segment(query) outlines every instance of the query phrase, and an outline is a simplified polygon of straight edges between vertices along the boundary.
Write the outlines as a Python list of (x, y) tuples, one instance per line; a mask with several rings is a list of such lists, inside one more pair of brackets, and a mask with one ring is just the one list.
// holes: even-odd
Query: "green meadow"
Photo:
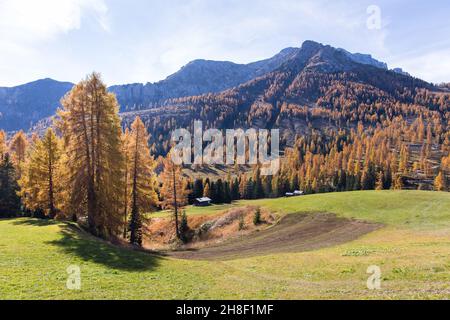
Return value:
[[(253, 205), (263, 207), (279, 214), (314, 214), (320, 212), (334, 213), (338, 216), (375, 222), (383, 224), (382, 228), (350, 242), (313, 251), (276, 254), (222, 261), (200, 261), (176, 259), (150, 253), (120, 248), (97, 239), (80, 230), (73, 224), (24, 218), (0, 220), (0, 299), (446, 299), (450, 298), (450, 193), (415, 191), (365, 191), (357, 192), (321, 194), (292, 198), (269, 199), (237, 202), (233, 206)], [(381, 289), (369, 290), (366, 284), (368, 277), (367, 268), (373, 264), (381, 268)], [(67, 268), (72, 265), (80, 266), (81, 290), (69, 290), (66, 285), (68, 277)], [(207, 208), (187, 208), (187, 214), (214, 214), (226, 210), (231, 206), (215, 206)], [(160, 213), (156, 216), (164, 216), (168, 213)]]

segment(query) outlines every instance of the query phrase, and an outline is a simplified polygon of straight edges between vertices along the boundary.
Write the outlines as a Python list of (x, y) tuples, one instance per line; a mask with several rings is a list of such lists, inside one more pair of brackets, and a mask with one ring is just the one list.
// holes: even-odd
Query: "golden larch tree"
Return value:
[(26, 207), (35, 211), (40, 209), (49, 217), (54, 218), (57, 213), (56, 203), (58, 178), (57, 176), (62, 150), (61, 143), (52, 129), (48, 129), (42, 139), (35, 139), (34, 145), (25, 162), (24, 161), (22, 176), (19, 181), (19, 186), (21, 187), (20, 194)]
[(127, 147), (127, 156), (129, 171), (128, 188), (131, 192), (130, 200), (131, 204), (131, 215), (129, 227), (130, 233), (130, 243), (141, 246), (142, 244), (143, 224), (142, 213), (156, 208), (158, 200), (156, 190), (156, 178), (154, 172), (156, 163), (151, 156), (148, 144), (149, 137), (143, 121), (137, 116), (131, 127), (131, 131), (128, 135), (126, 143)]
[(6, 131), (0, 130), (0, 161), (2, 160), (4, 156), (7, 152), (7, 146), (6, 139), (7, 141), (7, 136), (5, 132)]
[(183, 187), (183, 182), (181, 166), (174, 165), (169, 152), (169, 155), (164, 160), (164, 167), (162, 172), (160, 176), (162, 183), (162, 187), (160, 191), (162, 199), (162, 207), (165, 209), (169, 209), (174, 211), (174, 219), (176, 235), (178, 239), (181, 239), (181, 236), (179, 228), (179, 209), (186, 205), (188, 201), (187, 196)]
[(402, 190), (404, 187), (403, 178), (401, 174), (397, 174), (394, 178), (393, 185), (393, 189), (396, 190)]
[(375, 190), (377, 190), (379, 191), (384, 189), (383, 184), (384, 186), (384, 175), (382, 171), (381, 171), (377, 173), (376, 178)]
[(71, 189), (70, 200), (70, 207), (75, 215), (87, 217), (88, 230), (95, 235), (106, 237), (117, 236), (123, 223), (122, 214), (123, 174), (122, 133), (120, 119), (118, 115), (119, 107), (115, 95), (108, 92), (98, 73), (93, 73), (76, 85), (62, 100), (63, 110), (59, 111), (60, 122), (59, 126), (63, 135), (67, 159), (68, 183)]
[(12, 157), (12, 159), (17, 169), (17, 171), (20, 178), (21, 172), (21, 167), (23, 163), (25, 160), (28, 143), (27, 137), (26, 137), (25, 133), (21, 130), (14, 135), (11, 140), (9, 147)]
[(442, 172), (442, 170), (436, 177), (434, 181), (434, 187), (436, 191), (445, 191), (446, 189), (446, 181), (444, 176)]

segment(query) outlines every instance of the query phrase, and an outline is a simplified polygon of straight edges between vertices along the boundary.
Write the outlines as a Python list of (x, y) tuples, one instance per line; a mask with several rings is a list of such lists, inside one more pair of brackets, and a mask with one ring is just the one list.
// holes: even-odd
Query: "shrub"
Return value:
[(239, 231), (241, 231), (245, 229), (245, 226), (244, 215), (241, 215), (239, 218)]
[(186, 211), (183, 211), (181, 220), (180, 225), (180, 234), (183, 242), (187, 242), (187, 234), (189, 230), (188, 221), (186, 213)]
[(253, 222), (255, 226), (256, 225), (257, 225), (261, 223), (261, 212), (260, 208), (257, 208), (254, 214)]

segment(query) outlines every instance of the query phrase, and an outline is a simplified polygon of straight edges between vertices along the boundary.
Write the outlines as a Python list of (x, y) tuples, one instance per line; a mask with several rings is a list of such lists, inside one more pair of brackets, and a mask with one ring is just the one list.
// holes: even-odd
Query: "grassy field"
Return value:
[[(411, 191), (357, 191), (353, 192), (318, 194), (299, 197), (255, 200), (242, 200), (229, 205), (215, 205), (208, 207), (200, 207), (190, 206), (186, 208), (187, 215), (204, 215), (221, 213), (233, 207), (246, 206), (246, 205), (263, 207), (280, 214), (325, 212), (348, 218), (355, 218), (397, 226), (401, 226), (413, 228), (433, 228), (431, 229), (450, 227), (450, 194), (441, 192)], [(149, 214), (149, 217), (166, 217), (172, 214), (166, 210), (155, 214)]]
[[(342, 217), (363, 219), (364, 220), (382, 223), (393, 226), (402, 227), (426, 229), (446, 228), (450, 226), (450, 193), (431, 192), (419, 191), (356, 191), (358, 192), (320, 194), (305, 196), (302, 198), (282, 198), (266, 200), (260, 200), (249, 202), (253, 205), (257, 205), (268, 208), (274, 211), (282, 213), (311, 212), (327, 212), (334, 213)], [(246, 204), (246, 201), (241, 201), (242, 205)]]
[[(417, 298), (450, 299), (450, 194), (414, 191), (382, 191), (327, 194), (285, 199), (242, 201), (233, 205), (259, 205), (281, 213), (301, 213), (328, 212), (343, 216), (384, 223), (385, 227), (351, 242), (336, 246), (308, 252), (275, 254), (228, 261), (189, 261), (163, 257), (117, 248), (86, 235), (68, 224), (26, 219), (0, 220), (0, 299), (256, 299), (375, 299)], [(81, 290), (67, 290), (66, 285), (67, 275), (66, 270), (69, 265), (78, 265), (81, 269)], [(380, 266), (382, 274), (381, 290), (368, 290), (366, 284), (368, 276), (366, 269), (372, 265)], [(208, 208), (188, 208), (188, 214), (218, 213), (227, 206)]]

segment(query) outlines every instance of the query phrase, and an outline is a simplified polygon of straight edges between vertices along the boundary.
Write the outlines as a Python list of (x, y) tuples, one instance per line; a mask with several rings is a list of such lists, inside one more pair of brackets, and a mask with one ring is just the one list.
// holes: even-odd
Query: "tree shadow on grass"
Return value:
[(14, 225), (19, 225), (38, 226), (48, 226), (58, 224), (59, 222), (54, 220), (46, 219), (26, 218), (28, 219), (19, 219), (14, 221), (13, 224)]
[(62, 236), (60, 239), (48, 242), (48, 244), (59, 246), (65, 253), (78, 256), (85, 261), (101, 264), (109, 268), (127, 271), (144, 271), (151, 270), (159, 265), (159, 263), (162, 258), (154, 255), (129, 249), (117, 247), (113, 245), (86, 234), (72, 226), (63, 226), (61, 232)]

